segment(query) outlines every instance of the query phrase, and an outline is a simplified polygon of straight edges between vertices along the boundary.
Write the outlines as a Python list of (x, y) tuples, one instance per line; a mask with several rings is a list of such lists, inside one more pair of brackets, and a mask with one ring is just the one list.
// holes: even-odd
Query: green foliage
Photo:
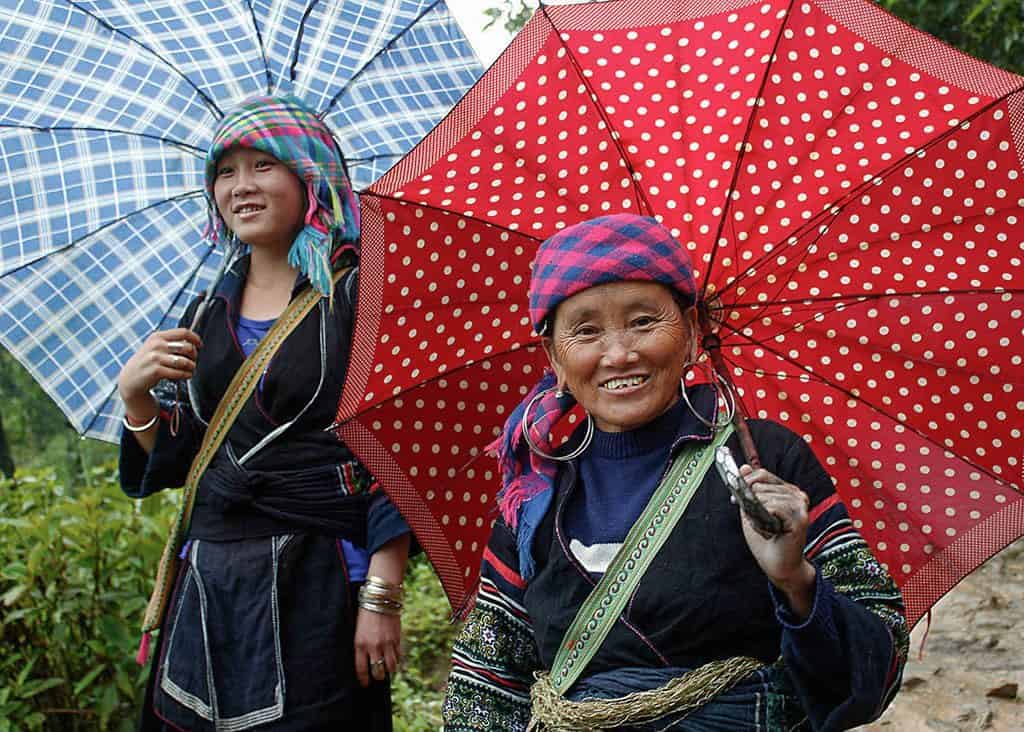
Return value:
[(170, 496), (158, 498), (141, 507), (124, 497), (119, 488), (112, 466), (89, 470), (86, 481), (72, 493), (53, 473), (21, 474), (18, 481), (0, 484), (0, 660), (0, 730), (83, 730), (130, 729), (142, 696), (145, 672), (133, 661), (139, 637), (137, 631), (168, 522)]
[(435, 732), (441, 728), (441, 708), (444, 687), (450, 666), (450, 648), (461, 627), (449, 621), (451, 611), (438, 580), (426, 559), (421, 555), (411, 562), (405, 582), (407, 588), (406, 607), (403, 613), (403, 668), (393, 682), (394, 732)]
[[(875, 0), (878, 4), (912, 25), (926, 31), (969, 54), (1011, 71), (1024, 74), (1024, 3), (1019, 0)], [(536, 0), (502, 0), (501, 4), (483, 11), (490, 18), (485, 29), (499, 22), (511, 33), (523, 27), (537, 5)]]
[(84, 440), (80, 438), (56, 405), (27, 372), (9, 353), (0, 349), (0, 406), (3, 428), (14, 462), (18, 468), (29, 470), (44, 468), (54, 471), (59, 482), (76, 486), (87, 481), (90, 468), (113, 460), (116, 456), (116, 447), (93, 440)]
[(915, 26), (924, 30), (971, 55), (1017, 73), (1024, 73), (1024, 4), (1019, 0), (879, 0), (880, 5)]
[(488, 8), (482, 12), (490, 19), (483, 27), (484, 31), (500, 21), (506, 31), (514, 33), (523, 27), (532, 15), (537, 6), (536, 0), (502, 0), (501, 6)]
[[(70, 488), (51, 471), (19, 474), (18, 482), (0, 480), (0, 732), (34, 732), (38, 730), (133, 730), (149, 669), (137, 666), (134, 659), (139, 639), (138, 629), (178, 494), (170, 491), (136, 503), (121, 493), (113, 466), (91, 469), (80, 486)], [(442, 691), (447, 675), (451, 642), (458, 628), (448, 622), (449, 608), (437, 580), (423, 556), (412, 561), (406, 581), (407, 597), (403, 621), (405, 664), (393, 683), (396, 732), (427, 732), (439, 729)]]

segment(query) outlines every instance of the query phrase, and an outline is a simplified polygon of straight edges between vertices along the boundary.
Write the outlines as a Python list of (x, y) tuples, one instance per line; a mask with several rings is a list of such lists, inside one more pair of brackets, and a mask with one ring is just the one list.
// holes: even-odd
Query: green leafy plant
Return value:
[(879, 0), (880, 5), (896, 15), (969, 54), (1016, 73), (1024, 73), (1024, 4), (1018, 0)]
[(512, 34), (522, 28), (532, 15), (537, 6), (536, 0), (503, 0), (500, 6), (484, 9), (483, 13), (490, 19), (483, 27), (484, 30), (488, 29), (500, 22), (503, 28)]
[(405, 582), (407, 587), (406, 604), (403, 614), (403, 668), (396, 676), (392, 686), (395, 732), (435, 732), (441, 728), (441, 709), (444, 687), (450, 667), (450, 649), (461, 625), (450, 622), (451, 612), (438, 580), (424, 556), (420, 555), (411, 561)]
[(0, 730), (82, 729), (129, 729), (142, 695), (145, 672), (133, 661), (138, 638), (136, 630), (151, 583), (151, 574), (161, 550), (172, 496), (158, 498), (146, 506), (137, 505), (120, 493), (112, 465), (90, 470), (87, 482), (72, 492), (51, 472), (19, 475), (19, 481), (0, 484), (0, 659)]
[[(121, 494), (112, 464), (89, 470), (85, 482), (69, 487), (54, 471), (20, 472), (17, 481), (0, 481), (0, 732), (33, 732), (39, 730), (130, 730), (135, 728), (148, 668), (139, 668), (134, 659), (139, 639), (138, 628), (178, 493), (169, 491), (138, 503)], [(395, 727), (398, 732), (425, 732), (439, 729), (443, 688), (448, 673), (451, 642), (459, 627), (449, 623), (450, 611), (439, 583), (424, 556), (412, 561), (406, 580), (406, 609), (403, 615), (405, 664), (393, 683)]]

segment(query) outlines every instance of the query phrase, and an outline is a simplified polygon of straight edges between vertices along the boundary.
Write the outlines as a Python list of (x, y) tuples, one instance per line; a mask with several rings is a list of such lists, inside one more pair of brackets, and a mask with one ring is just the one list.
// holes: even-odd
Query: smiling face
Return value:
[(684, 365), (695, 348), (694, 310), (681, 311), (670, 290), (661, 284), (649, 282), (615, 282), (589, 288), (563, 301), (556, 309), (552, 337), (544, 339), (544, 346), (561, 387), (566, 387), (593, 418), (596, 427), (606, 432), (626, 431), (641, 427), (667, 411), (679, 398)]
[(288, 167), (271, 154), (250, 148), (232, 147), (219, 159), (213, 188), (217, 208), (227, 227), (243, 242), (253, 247), (260, 247), (286, 252), (303, 226), (306, 207), (306, 193), (302, 182)]

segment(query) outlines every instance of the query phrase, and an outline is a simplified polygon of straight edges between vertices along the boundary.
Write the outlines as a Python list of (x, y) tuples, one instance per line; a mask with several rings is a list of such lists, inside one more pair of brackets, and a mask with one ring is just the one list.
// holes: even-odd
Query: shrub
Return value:
[[(122, 495), (113, 466), (89, 470), (85, 484), (69, 490), (52, 471), (17, 475), (17, 483), (0, 480), (0, 732), (47, 730), (134, 730), (148, 669), (135, 665), (140, 623), (178, 494), (168, 491), (138, 503)], [(406, 662), (393, 687), (396, 732), (424, 732), (440, 728), (441, 691), (447, 674), (450, 642), (457, 628), (448, 623), (449, 606), (427, 561), (422, 556), (412, 561), (407, 578), (407, 606), (403, 616)]]
[(52, 472), (18, 476), (18, 484), (0, 484), (0, 659), (0, 730), (66, 729), (70, 730), (129, 729), (142, 696), (145, 673), (133, 660), (140, 635), (136, 632), (152, 582), (152, 571), (161, 550), (171, 496), (162, 497), (144, 505), (136, 505), (121, 493), (112, 467), (91, 469), (86, 484), (70, 495)]

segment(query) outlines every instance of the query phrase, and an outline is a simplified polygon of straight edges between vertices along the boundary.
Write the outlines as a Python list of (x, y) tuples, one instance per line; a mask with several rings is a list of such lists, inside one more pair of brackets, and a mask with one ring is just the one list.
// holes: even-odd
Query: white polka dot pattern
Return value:
[(1018, 281), (1024, 247), (1024, 104), (1023, 79), (968, 58), (891, 18), (866, 0), (796, 2), (725, 0), (672, 4), (625, 0), (601, 6), (548, 7), (536, 17), (441, 125), (364, 195), (361, 297), (353, 361), (339, 415), (351, 419), (346, 437), (394, 494), (416, 529), (445, 548), (430, 551), (456, 606), (472, 591), (500, 480), (493, 463), (480, 454), (544, 364), (525, 311), (529, 264), (539, 241), (572, 223), (606, 213), (631, 211), (658, 216), (690, 250), (699, 280), (720, 309), (724, 353), (751, 414), (775, 419), (806, 437), (824, 463), (866, 539), (906, 592), (911, 621), (978, 563), (1021, 533), (1021, 426), (1024, 422), (1024, 293)]

